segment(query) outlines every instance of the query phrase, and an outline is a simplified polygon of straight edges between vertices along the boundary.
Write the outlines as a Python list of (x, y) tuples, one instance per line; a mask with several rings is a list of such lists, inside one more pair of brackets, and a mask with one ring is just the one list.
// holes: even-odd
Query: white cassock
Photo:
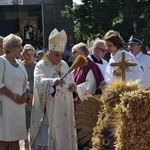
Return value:
[(133, 54), (130, 53), (126, 51), (122, 50), (118, 50), (113, 56), (111, 53), (111, 57), (109, 61), (108, 66), (107, 66), (105, 75), (106, 83), (110, 83), (112, 80), (120, 78), (121, 77), (117, 77), (113, 75), (113, 71), (114, 67), (110, 66), (111, 63), (120, 61), (122, 58), (122, 51), (126, 52), (125, 53), (125, 59), (127, 59), (131, 62), (134, 62), (138, 64), (136, 66), (132, 66), (128, 68), (130, 69), (127, 71), (126, 72), (126, 82), (137, 81), (135, 80), (140, 81), (141, 81), (143, 77), (143, 73), (141, 68)]
[[(56, 86), (56, 89), (53, 88), (54, 83), (55, 79), (60, 77), (59, 72), (56, 71), (56, 66), (51, 63), (46, 57), (45, 60), (42, 60), (38, 62), (35, 68), (34, 77), (34, 92), (33, 105), (31, 117), (31, 127), (30, 131), (31, 141), (31, 146), (36, 143), (40, 143), (43, 137), (39, 137), (40, 129), (45, 132), (46, 130), (45, 138), (47, 137), (47, 130), (46, 125), (48, 128), (48, 144), (49, 150), (77, 150), (77, 141), (75, 125), (74, 110), (73, 96), (71, 92), (69, 92), (68, 88), (74, 81), (70, 73), (64, 79), (64, 84), (61, 86)], [(62, 76), (67, 73), (69, 67), (68, 66), (66, 62), (62, 61), (61, 61), (59, 65), (57, 65), (58, 69), (60, 72)], [(55, 92), (54, 96), (50, 95), (48, 96), (46, 92), (49, 90), (52, 94), (54, 90)], [(50, 89), (47, 85), (51, 85)], [(45, 139), (44, 144), (47, 139)], [(44, 128), (46, 129), (41, 129)]]
[(143, 73), (143, 78), (140, 83), (141, 86), (145, 88), (145, 89), (150, 87), (150, 76), (149, 78), (150, 74), (150, 56), (142, 53), (143, 52), (140, 52), (135, 56), (139, 64), (142, 69)]

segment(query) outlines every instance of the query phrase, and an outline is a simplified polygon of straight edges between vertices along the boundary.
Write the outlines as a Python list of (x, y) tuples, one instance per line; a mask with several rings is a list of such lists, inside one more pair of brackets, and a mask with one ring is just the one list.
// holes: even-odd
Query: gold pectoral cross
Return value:
[(121, 71), (122, 82), (123, 81), (125, 81), (126, 77), (126, 71), (129, 70), (130, 65), (131, 66), (136, 66), (137, 64), (138, 63), (130, 62), (128, 61), (130, 60), (125, 59), (125, 53), (123, 50), (122, 55), (122, 59), (120, 61), (116, 62), (110, 64), (110, 66), (118, 66)]
[(57, 68), (59, 67), (56, 67), (54, 68), (57, 73), (57, 74), (61, 79), (61, 73), (59, 69)]

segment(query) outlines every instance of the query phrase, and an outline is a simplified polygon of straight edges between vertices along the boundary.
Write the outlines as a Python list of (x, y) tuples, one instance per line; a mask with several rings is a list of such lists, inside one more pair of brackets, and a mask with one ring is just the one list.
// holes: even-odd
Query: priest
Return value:
[(56, 28), (51, 33), (49, 37), (49, 49), (41, 61), (38, 62), (35, 68), (34, 75), (34, 82), (35, 80), (34, 88), (34, 92), (33, 105), (31, 117), (31, 127), (30, 131), (31, 137), (31, 146), (32, 150), (41, 150), (43, 147), (43, 150), (77, 150), (77, 142), (75, 124), (74, 113), (73, 96), (72, 92), (75, 92), (76, 86), (72, 77), (70, 73), (62, 80), (62, 78), (67, 72), (69, 68), (66, 62), (62, 60), (62, 58), (65, 46), (66, 46), (67, 38), (66, 32), (63, 29), (60, 33)]

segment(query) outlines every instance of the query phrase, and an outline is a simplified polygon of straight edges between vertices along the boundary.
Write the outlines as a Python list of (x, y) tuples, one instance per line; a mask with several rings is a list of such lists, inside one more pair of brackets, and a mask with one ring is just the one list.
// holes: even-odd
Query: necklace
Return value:
[(15, 67), (18, 67), (18, 63), (15, 62), (15, 63), (10, 60), (6, 55), (5, 57), (10, 63), (12, 65)]

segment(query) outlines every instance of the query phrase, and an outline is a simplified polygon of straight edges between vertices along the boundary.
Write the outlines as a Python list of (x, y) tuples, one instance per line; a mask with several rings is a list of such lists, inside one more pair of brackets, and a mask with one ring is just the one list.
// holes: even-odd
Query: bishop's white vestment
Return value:
[[(39, 61), (36, 66), (35, 68), (34, 75), (34, 91), (33, 106), (31, 116), (31, 127), (30, 131), (31, 141), (31, 147), (35, 142), (36, 144), (36, 139), (38, 139), (40, 128), (47, 124), (48, 130), (48, 149), (51, 150), (77, 150), (77, 141), (75, 125), (74, 110), (73, 97), (72, 93), (68, 90), (69, 86), (73, 84), (75, 82), (74, 81), (71, 74), (70, 73), (63, 79), (63, 83), (62, 86), (54, 86), (54, 83), (56, 79), (61, 77), (67, 73), (69, 67), (68, 67), (67, 63), (62, 60), (57, 66), (51, 63), (51, 61), (47, 58), (49, 57), (45, 57), (44, 60)], [(45, 136), (46, 138), (46, 133)]]

